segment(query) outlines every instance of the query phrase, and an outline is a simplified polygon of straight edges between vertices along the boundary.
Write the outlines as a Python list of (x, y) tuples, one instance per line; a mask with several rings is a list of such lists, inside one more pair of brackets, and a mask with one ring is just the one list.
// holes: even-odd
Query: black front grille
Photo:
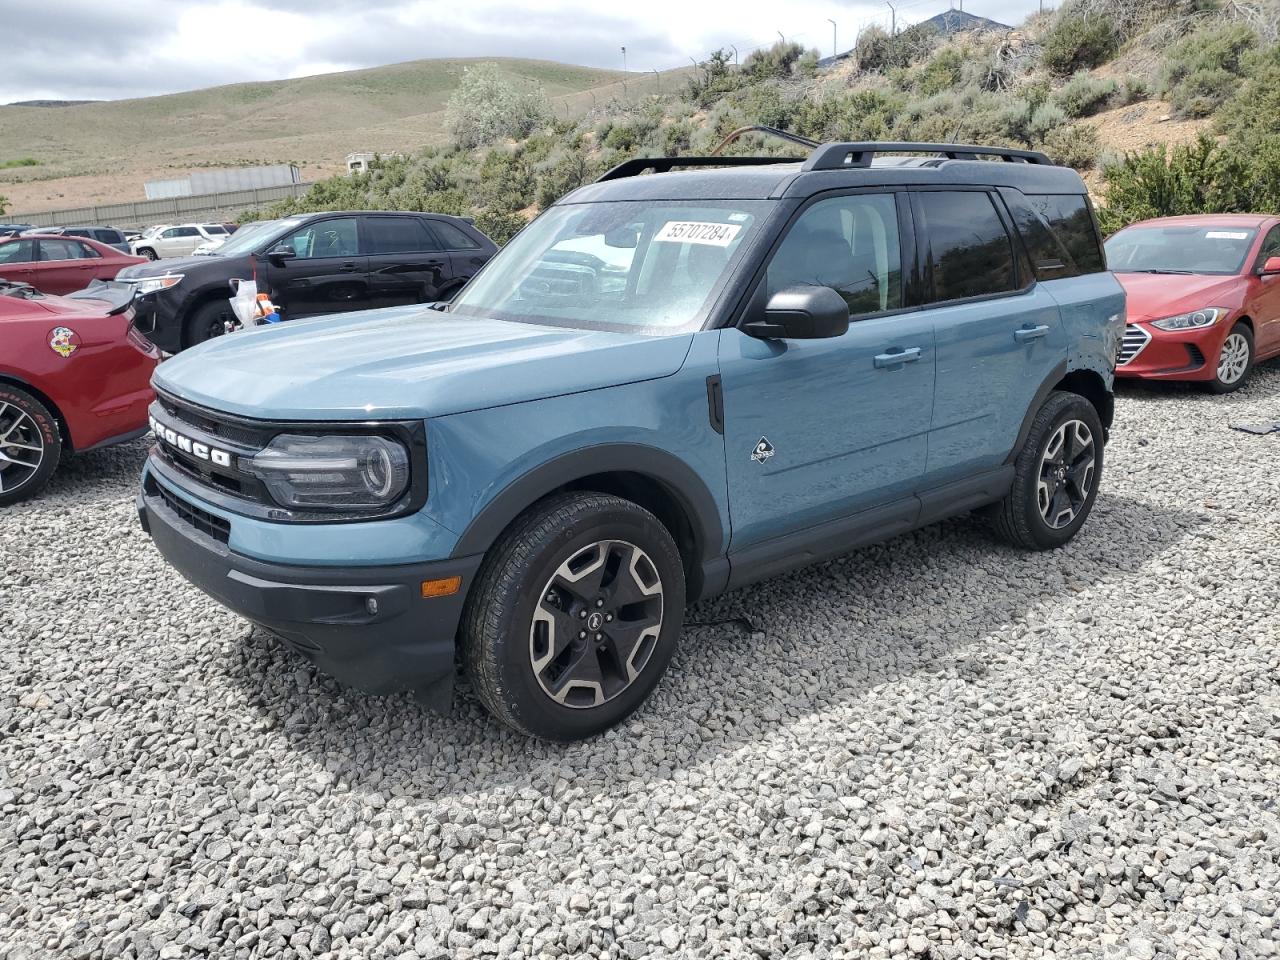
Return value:
[(158, 494), (168, 508), (184, 522), (210, 537), (224, 544), (229, 543), (230, 531), (230, 523), (192, 504), (173, 494), (162, 485), (153, 481), (154, 492)]
[(269, 440), (273, 432), (270, 426), (266, 424), (259, 428), (245, 424), (233, 422), (205, 411), (198, 407), (178, 400), (168, 395), (157, 392), (157, 399), (163, 411), (176, 422), (174, 427), (184, 424), (213, 437), (228, 441), (232, 444), (253, 447), (263, 447)]

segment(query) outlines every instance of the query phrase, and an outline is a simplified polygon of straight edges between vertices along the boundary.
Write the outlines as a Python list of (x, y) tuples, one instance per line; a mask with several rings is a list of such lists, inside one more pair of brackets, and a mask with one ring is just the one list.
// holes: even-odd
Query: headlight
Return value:
[(402, 443), (380, 436), (315, 436), (284, 434), (277, 436), (242, 467), (262, 480), (275, 500), (283, 506), (300, 509), (343, 510), (384, 508), (396, 502), (407, 490), (410, 478), (409, 453)]
[(140, 296), (175, 287), (183, 279), (184, 275), (171, 275), (161, 276), (128, 281), (135, 285), (137, 295)]
[(1215, 323), (1229, 312), (1226, 308), (1211, 307), (1154, 321), (1152, 325), (1162, 330), (1170, 331), (1191, 329), (1207, 327)]

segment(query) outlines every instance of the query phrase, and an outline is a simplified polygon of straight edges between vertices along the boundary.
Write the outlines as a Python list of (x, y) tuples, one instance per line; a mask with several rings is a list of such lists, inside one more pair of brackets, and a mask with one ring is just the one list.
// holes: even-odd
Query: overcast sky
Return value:
[[(847, 49), (859, 28), (875, 21), (888, 25), (890, 11), (884, 3), (793, 0), (781, 3), (732, 0), (650, 0), (642, 4), (605, 4), (595, 0), (525, 0), (522, 4), (489, 0), (163, 0), (0, 0), (0, 47), (5, 53), (0, 75), (0, 103), (34, 99), (114, 99), (153, 95), (244, 81), (279, 79), (434, 57), (517, 56), (620, 69), (625, 44), (629, 70), (668, 69), (735, 43), (741, 53), (776, 39), (778, 32), (830, 54), (833, 18), (837, 24), (841, 49)], [(966, 11), (1016, 25), (1039, 5), (1039, 0), (965, 0)], [(951, 6), (948, 0), (898, 0), (898, 26), (925, 19)]]

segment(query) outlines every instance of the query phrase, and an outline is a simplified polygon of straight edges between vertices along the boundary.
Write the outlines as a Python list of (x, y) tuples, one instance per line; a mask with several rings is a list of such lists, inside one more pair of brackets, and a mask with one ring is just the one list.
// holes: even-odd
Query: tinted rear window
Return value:
[(371, 217), (366, 220), (370, 245), (369, 254), (416, 253), (434, 251), (439, 249), (434, 238), (418, 218), (400, 217)]
[(920, 192), (918, 196), (925, 223), (924, 227), (930, 251), (934, 285), (934, 301), (954, 300), (1005, 293), (1016, 289), (1013, 244), (989, 194), (983, 191), (952, 192)]
[(445, 221), (433, 220), (430, 226), (441, 239), (446, 249), (477, 249), (480, 245), (464, 231), (452, 224)]
[[(1107, 268), (1086, 197), (1080, 194), (1046, 195), (1027, 194), (1026, 198), (1032, 208), (1053, 233), (1054, 237), (1064, 247), (1075, 267), (1074, 273), (1081, 274), (1101, 272)], [(1033, 251), (1033, 260), (1037, 257)], [(1055, 276), (1063, 275), (1059, 271)]]

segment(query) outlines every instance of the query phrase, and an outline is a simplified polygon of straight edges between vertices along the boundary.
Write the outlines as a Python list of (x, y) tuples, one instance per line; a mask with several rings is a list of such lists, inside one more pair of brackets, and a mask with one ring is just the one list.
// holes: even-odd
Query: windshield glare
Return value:
[(554, 206), (521, 232), (453, 302), (450, 312), (523, 322), (656, 335), (700, 329), (711, 299), (755, 225), (768, 209), (769, 201), (672, 201), (659, 203), (615, 202)]
[(1165, 224), (1125, 228), (1114, 235), (1105, 243), (1108, 267), (1115, 272), (1178, 272), (1198, 274), (1223, 275), (1239, 273), (1256, 235), (1255, 229), (1230, 226), (1178, 225)]
[(254, 222), (241, 227), (214, 251), (220, 256), (235, 256), (256, 250), (262, 240), (266, 239), (268, 235), (283, 233), (299, 223), (305, 218), (294, 217), (285, 219)]

